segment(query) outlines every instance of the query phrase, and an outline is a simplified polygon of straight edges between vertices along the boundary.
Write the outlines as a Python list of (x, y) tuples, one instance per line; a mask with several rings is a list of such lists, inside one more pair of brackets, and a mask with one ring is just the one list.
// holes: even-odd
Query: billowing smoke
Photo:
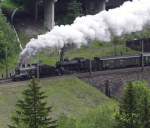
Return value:
[(82, 45), (86, 45), (94, 40), (105, 41), (110, 41), (113, 35), (114, 36), (120, 36), (124, 34), (127, 34), (132, 32), (141, 31), (145, 26), (150, 24), (150, 5), (149, 0), (133, 0), (132, 2), (130, 1), (126, 2), (121, 6), (117, 8), (113, 9), (111, 9), (108, 11), (103, 11), (95, 15), (89, 15), (81, 17), (76, 18), (72, 25), (67, 25), (55, 26), (52, 31), (45, 33), (47, 34), (40, 35), (35, 39), (31, 39), (28, 43), (25, 48), (21, 53), (21, 61), (24, 62), (30, 58), (32, 56), (36, 55), (37, 53), (47, 49), (52, 52), (53, 50), (62, 48), (65, 44), (73, 43), (74, 44), (78, 47)]

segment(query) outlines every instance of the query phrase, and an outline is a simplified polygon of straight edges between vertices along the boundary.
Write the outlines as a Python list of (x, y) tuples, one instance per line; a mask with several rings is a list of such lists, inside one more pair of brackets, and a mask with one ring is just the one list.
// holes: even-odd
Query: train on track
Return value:
[(128, 68), (144, 66), (150, 66), (150, 54), (141, 54), (143, 55), (125, 56), (111, 57), (107, 58), (103, 58), (95, 57), (94, 59), (76, 58), (71, 60), (67, 59), (65, 59), (62, 61), (57, 62), (55, 66), (51, 66), (43, 64), (38, 64), (24, 65), (18, 65), (13, 75), (12, 76), (12, 80), (15, 81), (31, 79), (33, 77), (41, 77), (39, 78), (54, 76), (58, 76), (66, 74), (80, 73), (91, 72), (101, 71), (117, 69)]

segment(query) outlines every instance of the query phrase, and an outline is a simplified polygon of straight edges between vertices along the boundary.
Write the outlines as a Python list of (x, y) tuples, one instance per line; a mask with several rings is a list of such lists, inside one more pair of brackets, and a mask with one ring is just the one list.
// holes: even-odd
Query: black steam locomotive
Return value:
[(33, 77), (41, 77), (39, 78), (45, 77), (54, 76), (58, 75), (57, 70), (56, 68), (48, 65), (42, 64), (32, 64), (30, 65), (21, 65), (17, 66), (13, 75), (12, 76), (12, 80), (15, 81), (24, 80), (31, 79)]
[(13, 76), (12, 75), (12, 80), (16, 81), (19, 80), (24, 80), (32, 78), (33, 76), (36, 77), (40, 77), (40, 78), (44, 77), (57, 76), (67, 74), (79, 73), (90, 72), (100, 71), (107, 70), (119, 69), (124, 68), (139, 67), (143, 65), (145, 66), (149, 66), (150, 64), (150, 54), (142, 54), (144, 55), (126, 56), (115, 57), (105, 58), (100, 58), (96, 57), (92, 60), (83, 58), (76, 58), (71, 60), (65, 59), (62, 61), (57, 62), (55, 66), (51, 66), (43, 64), (38, 64), (26, 65), (18, 66)]

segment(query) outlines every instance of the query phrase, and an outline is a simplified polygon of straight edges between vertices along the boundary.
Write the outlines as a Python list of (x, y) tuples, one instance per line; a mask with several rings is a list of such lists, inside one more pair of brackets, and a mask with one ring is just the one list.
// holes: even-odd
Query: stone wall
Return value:
[(144, 71), (142, 71), (140, 67), (138, 68), (124, 69), (108, 71), (105, 71), (94, 73), (90, 76), (85, 76), (83, 77), (79, 76), (79, 78), (89, 83), (93, 86), (99, 89), (103, 92), (105, 93), (106, 85), (107, 82), (109, 81), (110, 92), (112, 97), (120, 97), (122, 94), (124, 86), (128, 84), (128, 83), (132, 81), (145, 80), (149, 83), (150, 83), (150, 67), (145, 67)]

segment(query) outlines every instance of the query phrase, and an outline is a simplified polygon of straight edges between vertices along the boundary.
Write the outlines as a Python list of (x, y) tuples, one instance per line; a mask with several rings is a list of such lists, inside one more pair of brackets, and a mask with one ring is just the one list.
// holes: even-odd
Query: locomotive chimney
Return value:
[(60, 62), (61, 64), (64, 60), (64, 48), (65, 50), (64, 46), (62, 49), (61, 47), (60, 56)]
[(61, 48), (60, 53), (60, 62), (61, 64), (64, 60), (64, 56), (67, 49), (67, 45), (65, 45)]

